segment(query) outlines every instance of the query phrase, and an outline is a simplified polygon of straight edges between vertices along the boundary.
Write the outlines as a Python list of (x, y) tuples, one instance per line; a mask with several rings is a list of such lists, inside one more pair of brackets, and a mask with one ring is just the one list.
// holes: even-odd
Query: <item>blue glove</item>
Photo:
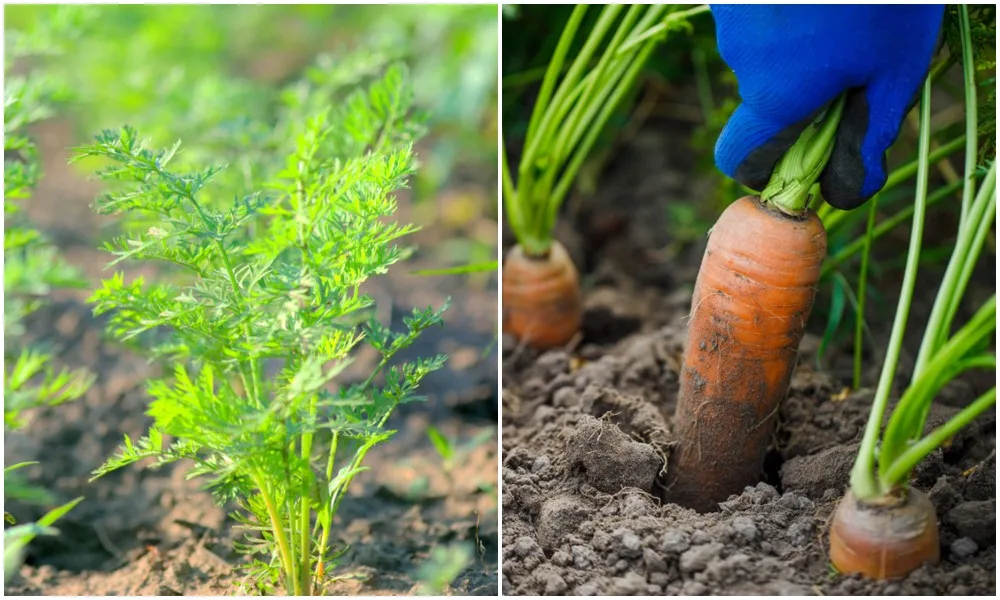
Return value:
[(718, 169), (754, 190), (764, 189), (778, 160), (829, 103), (847, 91), (846, 101), (830, 159), (819, 180), (823, 196), (832, 206), (846, 210), (857, 208), (884, 186), (886, 179), (885, 152), (896, 139), (904, 117), (916, 99), (931, 62), (943, 16), (944, 5), (712, 5), (720, 54), (736, 75), (742, 102), (722, 131), (714, 152)]

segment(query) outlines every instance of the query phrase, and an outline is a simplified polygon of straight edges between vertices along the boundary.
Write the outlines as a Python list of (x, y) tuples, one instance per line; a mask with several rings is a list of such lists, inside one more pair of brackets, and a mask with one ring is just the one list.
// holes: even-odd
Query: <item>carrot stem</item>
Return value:
[[(888, 191), (903, 183), (917, 172), (919, 160), (915, 160), (892, 171), (888, 176), (885, 184), (876, 196), (882, 196)], [(850, 212), (835, 209), (828, 204), (824, 204), (817, 212), (823, 221), (824, 226), (831, 234)], [(934, 164), (962, 148), (965, 142), (965, 136), (961, 135), (932, 151), (929, 158), (930, 163)], [(949, 188), (949, 194), (959, 186), (962, 182), (953, 182)]]
[(877, 196), (870, 201), (866, 232), (864, 239), (864, 250), (862, 254), (858, 285), (857, 304), (855, 330), (853, 389), (857, 390), (861, 387), (862, 370), (863, 332), (865, 313), (866, 288), (868, 272), (868, 267), (872, 241), (875, 237), (873, 232), (878, 200)]
[(978, 139), (977, 130), (978, 118), (974, 64), (971, 41), (971, 30), (969, 18), (968, 7), (963, 4), (958, 6), (961, 28), (962, 58), (966, 120), (966, 148), (963, 180), (967, 183), (963, 191), (960, 222), (964, 222), (972, 204), (973, 186), (968, 184), (972, 179), (976, 163), (977, 145)]
[(761, 194), (761, 199), (766, 203), (772, 204), (784, 213), (794, 216), (800, 216), (807, 207), (811, 190), (825, 167), (832, 152), (835, 135), (843, 109), (844, 99), (843, 94), (812, 124), (805, 129), (798, 139), (781, 158), (773, 171), (770, 181)]
[(888, 491), (881, 487), (875, 473), (875, 455), (882, 423), (895, 374), (914, 290), (926, 210), (929, 166), (931, 82), (927, 80), (923, 87), (920, 109), (920, 130), (918, 146), (918, 172), (916, 180), (917, 186), (914, 203), (915, 207), (910, 242), (902, 287), (885, 360), (856, 461), (851, 473), (850, 486), (859, 499), (867, 500), (884, 494)]
[[(915, 466), (929, 454), (942, 445), (986, 410), (996, 404), (996, 387), (994, 387), (935, 430), (925, 437), (907, 448), (889, 467), (882, 475), (883, 485), (888, 485), (892, 482), (906, 478)], [(995, 369), (995, 357), (992, 365)]]
[[(945, 384), (967, 370), (975, 368), (995, 368), (995, 356), (966, 358), (991, 337), (996, 327), (996, 298), (994, 294), (977, 312), (947, 343), (920, 374), (915, 376), (895, 408), (885, 430), (878, 460), (881, 479), (887, 481), (887, 473), (898, 458), (922, 434), (933, 397)], [(888, 482), (892, 485), (902, 485), (909, 478)]]
[[(856, 253), (863, 250), (866, 244), (866, 238), (858, 238), (842, 248), (826, 260), (821, 274), (824, 278)], [(912, 216), (915, 208), (912, 203), (881, 222), (874, 228), (872, 238), (877, 239), (892, 230), (900, 223)], [(935, 205), (941, 200), (948, 197), (962, 186), (962, 181), (956, 181), (937, 190), (928, 196), (927, 203), (928, 207)], [(879, 194), (872, 198), (871, 202), (875, 202), (882, 196)]]

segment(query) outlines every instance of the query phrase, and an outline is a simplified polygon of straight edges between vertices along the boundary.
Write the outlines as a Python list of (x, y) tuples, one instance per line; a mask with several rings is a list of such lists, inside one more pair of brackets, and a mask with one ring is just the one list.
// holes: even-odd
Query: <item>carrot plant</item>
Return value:
[[(265, 147), (271, 152), (249, 180), (254, 186), (237, 194), (220, 167), (180, 168), (180, 144), (161, 150), (148, 149), (133, 128), (102, 132), (93, 144), (78, 149), (77, 158), (98, 157), (107, 165), (98, 174), (113, 187), (96, 201), (97, 211), (148, 224), (148, 229), (125, 228), (127, 234), (106, 245), (116, 264), (122, 261), (153, 261), (174, 267), (170, 276), (154, 281), (114, 274), (92, 296), (96, 314), (110, 314), (108, 329), (113, 336), (140, 348), (169, 369), (169, 375), (149, 381), (151, 428), (141, 440), (126, 439), (119, 452), (94, 473), (96, 477), (147, 458), (154, 467), (180, 460), (192, 461), (189, 477), (203, 476), (219, 502), (236, 502), (235, 516), (248, 531), (238, 549), (252, 556), (248, 579), (264, 592), (280, 586), (293, 595), (322, 594), (334, 576), (332, 571), (345, 547), (333, 547), (334, 517), (354, 478), (363, 471), (367, 451), (394, 435), (386, 425), (396, 406), (417, 400), (420, 379), (443, 364), (444, 356), (403, 361), (396, 357), (426, 329), (440, 323), (444, 307), (413, 310), (402, 331), (393, 331), (373, 317), (373, 302), (361, 286), (407, 256), (397, 242), (416, 228), (391, 222), (396, 206), (394, 195), (414, 172), (413, 142), (421, 131), (404, 67), (392, 64), (365, 88), (355, 89), (331, 106), (332, 89), (346, 84), (353, 89), (358, 79), (335, 77), (321, 67), (284, 96), (285, 106)], [(364, 345), (380, 357), (359, 382), (335, 381)]]
[(582, 301), (578, 270), (563, 247), (552, 236), (558, 212), (602, 130), (634, 86), (652, 51), (669, 32), (689, 26), (686, 19), (709, 10), (706, 5), (685, 9), (667, 5), (603, 6), (589, 31), (583, 26), (589, 10), (588, 5), (577, 5), (566, 23), (544, 76), (531, 116), (516, 172), (516, 183), (504, 152), (501, 157), (504, 204), (508, 222), (519, 243), (507, 255), (503, 269), (503, 329), (539, 348), (565, 345), (577, 334), (582, 318)]
[[(29, 220), (22, 205), (29, 199), (41, 176), (38, 149), (25, 131), (26, 126), (50, 116), (62, 94), (58, 83), (46, 77), (27, 78), (10, 73), (11, 62), (43, 48), (55, 51), (59, 46), (49, 45), (54, 31), (64, 36), (72, 33), (71, 23), (64, 21), (63, 26), (10, 37), (5, 61), (4, 110), (4, 382), (3, 395), (5, 432), (21, 429), (26, 425), (31, 411), (46, 406), (54, 406), (83, 396), (94, 379), (86, 370), (57, 369), (52, 364), (52, 350), (25, 341), (25, 318), (46, 304), (46, 298), (53, 289), (86, 286), (78, 271), (64, 261), (57, 250)], [(34, 523), (20, 523), (5, 509), (5, 521), (14, 526), (4, 529), (4, 580), (6, 584), (19, 567), (26, 547), (36, 536), (57, 534), (51, 525), (83, 499), (78, 498), (50, 510)], [(27, 483), (20, 470), (36, 462), (23, 462), (7, 465), (4, 461), (4, 504), (15, 501), (44, 505), (54, 505), (55, 497), (45, 489)]]
[[(968, 9), (963, 6), (961, 10), (966, 112), (974, 117), (967, 120), (965, 170), (962, 182), (962, 204), (957, 237), (920, 344), (910, 381), (883, 425), (909, 315), (920, 258), (922, 237), (928, 199), (931, 81), (925, 83), (921, 102), (917, 184), (910, 242), (901, 294), (879, 383), (851, 477), (850, 489), (840, 503), (830, 529), (830, 558), (841, 572), (858, 573), (877, 578), (901, 577), (925, 563), (939, 560), (938, 533), (934, 507), (923, 493), (908, 485), (911, 472), (919, 462), (996, 403), (996, 387), (991, 388), (935, 430), (923, 433), (932, 402), (942, 386), (971, 369), (996, 370), (995, 347), (991, 347), (996, 327), (996, 299), (994, 294), (979, 306), (970, 320), (956, 328), (956, 318), (978, 258), (994, 225), (996, 213), (996, 155), (985, 157), (985, 164), (977, 166), (976, 86), (973, 70)], [(981, 170), (982, 182), (976, 177), (976, 170)]]

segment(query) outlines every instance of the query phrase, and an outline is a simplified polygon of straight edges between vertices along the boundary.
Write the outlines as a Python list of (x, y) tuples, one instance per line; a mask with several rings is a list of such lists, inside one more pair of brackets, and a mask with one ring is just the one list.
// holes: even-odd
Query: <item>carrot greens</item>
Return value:
[[(996, 156), (989, 158), (981, 184), (976, 176), (976, 94), (969, 34), (967, 6), (960, 9), (962, 30), (966, 114), (971, 116), (966, 122), (966, 164), (962, 187), (962, 206), (957, 239), (925, 329), (910, 382), (893, 410), (880, 441), (879, 437), (895, 374), (913, 294), (920, 257), (924, 218), (930, 201), (928, 190), (930, 123), (931, 79), (925, 82), (921, 104), (916, 193), (914, 202), (911, 238), (902, 290), (885, 362), (851, 480), (852, 491), (860, 500), (872, 500), (905, 488), (912, 470), (921, 460), (996, 402), (996, 387), (985, 393), (941, 426), (923, 435), (932, 400), (944, 385), (970, 369), (996, 369), (995, 350), (989, 350), (996, 326), (996, 303), (995, 294), (981, 304), (973, 317), (952, 334), (953, 325), (976, 263), (995, 220), (996, 210)], [(867, 236), (869, 240), (876, 234), (870, 227)]]
[(709, 10), (703, 5), (681, 10), (678, 5), (605, 5), (588, 31), (584, 25), (590, 6), (577, 5), (565, 26), (545, 73), (530, 119), (515, 179), (509, 166), (506, 151), (501, 152), (504, 205), (511, 228), (528, 255), (544, 256), (550, 247), (558, 210), (605, 125), (633, 87), (652, 52), (670, 32), (690, 27), (688, 19)]
[[(416, 392), (423, 377), (443, 364), (445, 356), (404, 360), (399, 357), (428, 328), (439, 324), (445, 307), (413, 310), (396, 332), (374, 317), (374, 300), (363, 292), (363, 284), (407, 257), (408, 250), (396, 244), (416, 228), (393, 222), (397, 192), (415, 170), (412, 145), (422, 128), (412, 109), (412, 93), (405, 68), (397, 63), (329, 109), (334, 80), (353, 82), (358, 79), (315, 74), (288, 94), (270, 145), (277, 169), (256, 169), (249, 190), (224, 185), (240, 178), (216, 179), (224, 167), (177, 167), (182, 146), (150, 150), (132, 127), (102, 132), (93, 144), (78, 149), (77, 158), (97, 157), (106, 165), (98, 173), (111, 187), (95, 204), (99, 213), (123, 215), (126, 234), (106, 245), (114, 261), (151, 261), (172, 274), (152, 281), (116, 272), (91, 297), (97, 314), (108, 314), (111, 335), (140, 349), (167, 368), (164, 376), (149, 382), (151, 429), (140, 441), (126, 438), (119, 452), (94, 473), (96, 477), (148, 458), (153, 467), (180, 460), (192, 461), (189, 477), (204, 476), (219, 503), (234, 502), (247, 537), (237, 548), (253, 557), (248, 580), (265, 593), (279, 586), (292, 595), (322, 594), (333, 578), (337, 558), (347, 549), (336, 544), (334, 517), (354, 478), (365, 470), (365, 454), (394, 435), (386, 426), (396, 406), (422, 399)], [(378, 357), (371, 364), (355, 362), (364, 345)], [(347, 368), (353, 369), (351, 380), (342, 381)]]
[[(29, 78), (11, 73), (11, 61), (33, 55), (43, 48), (55, 54), (62, 48), (56, 41), (73, 35), (75, 24), (72, 11), (59, 11), (60, 19), (30, 32), (18, 32), (8, 36), (4, 91), (4, 432), (22, 429), (27, 424), (31, 412), (40, 408), (55, 406), (82, 396), (94, 381), (93, 375), (82, 369), (57, 368), (53, 364), (56, 350), (26, 339), (25, 319), (46, 304), (49, 292), (61, 288), (79, 288), (87, 285), (80, 273), (60, 256), (58, 250), (35, 226), (27, 216), (22, 204), (30, 198), (42, 175), (38, 150), (25, 128), (51, 116), (66, 91), (54, 80), (43, 75)], [(13, 502), (50, 506), (58, 503), (54, 494), (27, 481), (22, 470), (38, 463), (25, 461), (4, 466), (4, 519), (12, 526), (4, 529), (4, 578), (6, 584), (19, 567), (28, 544), (38, 535), (55, 535), (54, 523), (83, 499), (78, 498), (51, 508), (35, 522), (22, 523), (5, 509)]]

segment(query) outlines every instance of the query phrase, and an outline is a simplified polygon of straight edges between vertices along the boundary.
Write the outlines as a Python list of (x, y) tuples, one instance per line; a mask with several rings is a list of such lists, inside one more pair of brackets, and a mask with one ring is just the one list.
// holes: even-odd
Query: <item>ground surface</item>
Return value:
[[(843, 366), (851, 364), (849, 351), (835, 348), (817, 368), (818, 336), (806, 336), (761, 483), (721, 505), (719, 511), (703, 514), (659, 501), (662, 469), (672, 441), (671, 432), (691, 289), (704, 245), (673, 253), (664, 200), (707, 198), (711, 191), (697, 180), (689, 151), (676, 141), (689, 134), (673, 124), (647, 125), (609, 167), (590, 210), (564, 222), (559, 235), (583, 268), (586, 309), (582, 338), (565, 349), (539, 354), (504, 338), (502, 416), (503, 594), (643, 595), (708, 594), (738, 595), (995, 594), (995, 413), (986, 414), (918, 468), (912, 484), (930, 493), (941, 524), (941, 564), (920, 569), (902, 581), (877, 583), (833, 573), (827, 559), (827, 523), (846, 486), (872, 395), (871, 389), (844, 393)], [(991, 386), (992, 380), (968, 379), (944, 389), (929, 419), (936, 425)], [(988, 293), (995, 283), (989, 275), (977, 284)], [(874, 326), (884, 348), (885, 327)], [(914, 358), (905, 350), (901, 370)], [(865, 380), (873, 383), (877, 370), (870, 371)]]
[[(61, 537), (38, 540), (8, 593), (55, 595), (211, 595), (234, 593), (241, 574), (234, 568), (243, 560), (230, 549), (238, 536), (226, 514), (195, 481), (184, 481), (184, 465), (153, 471), (130, 467), (88, 484), (89, 474), (116, 450), (123, 433), (138, 436), (148, 427), (144, 382), (156, 369), (104, 339), (100, 323), (90, 316), (86, 291), (59, 293), (55, 304), (34, 315), (28, 329), (34, 338), (58, 345), (61, 364), (89, 367), (99, 378), (84, 399), (36, 414), (28, 429), (5, 438), (5, 459), (40, 462), (31, 472), (33, 482), (55, 491), (63, 501), (82, 495), (87, 498), (60, 522)], [(424, 249), (411, 261), (369, 288), (383, 315), (398, 325), (400, 316), (414, 306), (438, 305), (450, 294), (454, 301), (444, 328), (428, 331), (411, 353), (426, 355), (447, 351), (452, 357), (445, 368), (424, 380), (429, 402), (404, 406), (388, 424), (399, 432), (392, 441), (371, 451), (365, 461), (371, 470), (359, 476), (339, 511), (336, 543), (351, 545), (337, 573), (347, 577), (327, 593), (376, 595), (412, 593), (417, 585), (416, 573), (435, 547), (461, 542), (481, 543), (482, 552), (451, 586), (451, 594), (495, 595), (497, 591), (497, 420), (496, 277), (416, 277), (409, 270), (442, 266), (433, 244), (459, 233), (496, 244), (496, 221), (469, 219), (461, 232), (431, 225), (410, 240)], [(30, 215), (93, 283), (103, 276), (108, 257), (96, 249), (105, 223), (87, 208), (97, 189), (65, 165), (66, 148), (72, 141), (68, 123), (47, 123), (35, 131), (45, 163), (42, 183), (30, 205)], [(448, 478), (426, 432), (429, 423), (470, 449)], [(6, 508), (24, 520), (38, 517), (39, 509), (14, 506)], [(488, 183), (480, 182), (462, 193), (489, 199)], [(401, 219), (412, 217), (414, 207), (401, 200)], [(129, 276), (141, 272), (126, 266)]]

